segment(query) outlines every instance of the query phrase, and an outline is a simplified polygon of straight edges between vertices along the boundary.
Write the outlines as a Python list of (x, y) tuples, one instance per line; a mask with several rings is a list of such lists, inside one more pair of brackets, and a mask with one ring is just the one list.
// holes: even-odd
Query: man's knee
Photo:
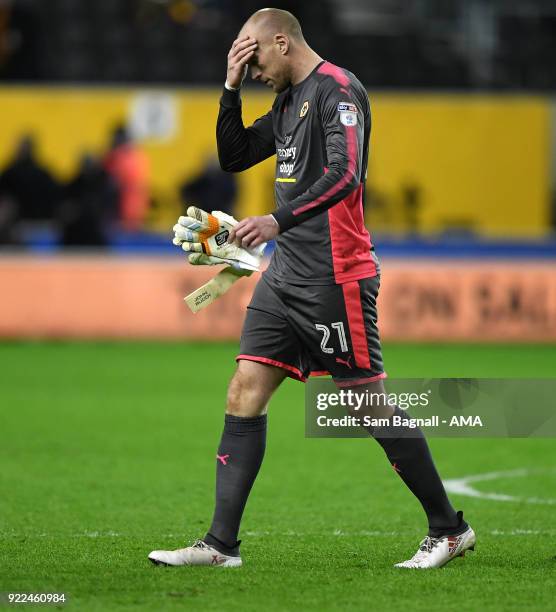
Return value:
[(228, 388), (226, 413), (238, 416), (256, 416), (264, 413), (264, 406), (259, 405), (261, 402), (256, 400), (258, 395), (256, 387), (256, 381), (250, 374), (238, 369), (231, 380)]
[(239, 362), (238, 367), (228, 387), (226, 412), (231, 415), (247, 417), (257, 416), (266, 413), (268, 402), (272, 394), (285, 376), (279, 369), (259, 363), (243, 360)]

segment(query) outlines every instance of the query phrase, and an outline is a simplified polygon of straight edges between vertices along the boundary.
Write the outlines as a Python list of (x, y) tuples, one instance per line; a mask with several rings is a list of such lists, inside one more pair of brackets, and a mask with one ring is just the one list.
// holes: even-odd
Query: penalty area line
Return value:
[(531, 504), (552, 505), (556, 505), (556, 499), (550, 498), (528, 497), (510, 495), (494, 492), (488, 492), (479, 490), (474, 487), (473, 483), (489, 481), (505, 478), (514, 479), (527, 477), (533, 474), (549, 473), (554, 474), (556, 471), (552, 469), (545, 470), (520, 468), (506, 471), (497, 471), (480, 474), (469, 475), (461, 478), (449, 479), (443, 481), (447, 493), (460, 495), (485, 500), (505, 502), (513, 502)]

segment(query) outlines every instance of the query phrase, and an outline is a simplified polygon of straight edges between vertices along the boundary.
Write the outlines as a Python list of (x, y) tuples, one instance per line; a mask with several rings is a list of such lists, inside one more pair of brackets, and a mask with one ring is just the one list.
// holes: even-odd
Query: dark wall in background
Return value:
[[(297, 2), (276, 0), (271, 5), (293, 11), (301, 21), (307, 40), (322, 56), (355, 72), (367, 87), (410, 88), (529, 89), (556, 90), (556, 72), (553, 68), (556, 57), (556, 3), (552, 0), (522, 0), (515, 2), (500, 0), (326, 0)], [(220, 83), (224, 78), (226, 57), (230, 44), (244, 21), (252, 12), (270, 3), (249, 0), (0, 0), (0, 81), (127, 82), (206, 84)]]

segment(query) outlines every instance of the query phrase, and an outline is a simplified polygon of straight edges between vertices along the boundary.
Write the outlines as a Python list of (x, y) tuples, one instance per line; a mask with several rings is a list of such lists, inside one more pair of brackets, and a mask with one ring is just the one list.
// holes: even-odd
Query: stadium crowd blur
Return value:
[[(351, 69), (368, 88), (454, 90), (555, 91), (556, 3), (552, 0), (522, 0), (518, 3), (496, 0), (322, 0), (317, 2), (275, 1), (271, 5), (293, 11), (302, 23), (308, 40), (321, 55)], [(229, 44), (246, 18), (267, 3), (253, 0), (98, 0), (90, 3), (79, 0), (0, 0), (0, 83), (128, 84), (218, 85), (222, 83)], [(11, 160), (0, 171), (0, 243), (18, 245), (28, 224), (54, 224), (61, 245), (105, 246), (114, 227), (134, 232), (144, 227), (154, 198), (149, 191), (149, 163), (139, 144), (134, 142), (124, 124), (116, 127), (103, 155), (84, 150), (74, 176), (63, 184), (41, 163), (33, 133), (22, 134)], [(209, 159), (200, 175), (176, 187), (176, 193), (203, 206), (205, 202), (222, 201), (220, 208), (232, 212), (237, 191), (234, 178), (222, 173)], [(408, 216), (413, 216), (419, 199), (418, 188), (407, 186)]]
[(108, 244), (111, 229), (119, 228), (128, 231), (137, 231), (143, 227), (149, 207), (148, 179), (149, 175), (148, 160), (140, 148), (134, 145), (125, 126), (119, 125), (114, 128), (109, 148), (103, 156), (97, 156), (90, 152), (82, 152), (76, 173), (66, 182), (59, 181), (48, 168), (43, 165), (37, 155), (35, 138), (30, 134), (24, 135), (17, 144), (12, 158), (0, 174), (0, 243), (14, 246), (22, 243), (25, 231), (29, 226), (52, 225), (56, 228), (60, 244), (67, 246), (104, 246)]
[[(437, 88), (556, 89), (556, 78), (552, 63), (556, 52), (556, 3), (552, 0), (521, 0), (517, 2), (502, 0), (325, 0), (301, 2), (276, 0), (271, 5), (293, 11), (302, 22), (307, 38), (323, 57), (334, 57), (337, 64), (349, 66), (367, 87)], [(91, 2), (75, 0), (0, 0), (0, 76), (5, 80), (27, 80), (91, 82), (221, 83), (223, 60), (234, 37), (246, 17), (267, 4), (256, 0), (98, 0)]]

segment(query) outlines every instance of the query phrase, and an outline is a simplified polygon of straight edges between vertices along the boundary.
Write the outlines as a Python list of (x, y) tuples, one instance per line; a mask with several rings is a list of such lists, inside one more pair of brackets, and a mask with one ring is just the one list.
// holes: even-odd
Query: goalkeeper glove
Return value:
[(233, 217), (219, 211), (214, 211), (210, 214), (196, 207), (188, 207), (186, 216), (181, 216), (173, 229), (175, 234), (173, 243), (189, 253), (188, 260), (192, 265), (208, 265), (229, 264), (207, 283), (184, 298), (187, 305), (195, 313), (207, 306), (227, 291), (241, 276), (249, 276), (260, 269), (260, 264), (266, 243), (261, 245), (255, 249), (247, 250), (227, 242), (229, 234), (231, 228), (238, 223)]
[(227, 263), (237, 270), (252, 271), (258, 271), (266, 243), (249, 250), (227, 242), (231, 228), (239, 222), (235, 218), (220, 211), (209, 213), (192, 206), (187, 209), (187, 216), (180, 216), (177, 223), (173, 228), (175, 235), (173, 243), (189, 253), (189, 262), (195, 265), (213, 265)]

